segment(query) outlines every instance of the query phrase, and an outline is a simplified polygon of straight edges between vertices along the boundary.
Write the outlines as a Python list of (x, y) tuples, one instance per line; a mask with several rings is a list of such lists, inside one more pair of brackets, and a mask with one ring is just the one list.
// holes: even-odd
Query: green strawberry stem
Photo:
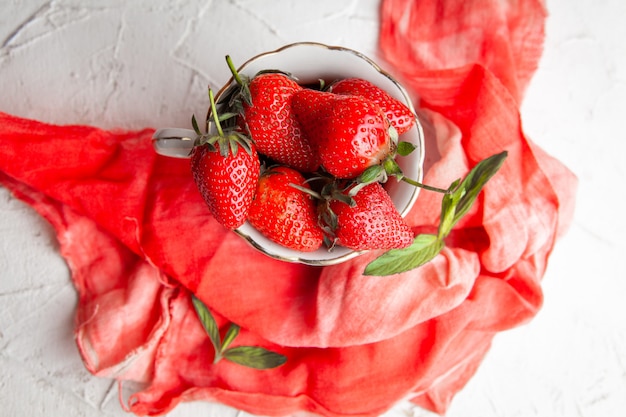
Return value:
[(351, 195), (354, 195), (363, 187), (373, 182), (386, 182), (389, 177), (394, 177), (399, 181), (403, 181), (413, 186), (427, 190), (448, 195), (454, 191), (452, 187), (444, 189), (421, 183), (415, 180), (405, 177), (400, 167), (394, 159), (395, 155), (391, 155), (380, 164), (372, 166), (366, 169), (356, 180), (357, 186), (352, 189)]
[(444, 189), (432, 186), (425, 184), (419, 182), (406, 177), (402, 176), (401, 180), (411, 185), (430, 191), (446, 194), (449, 194), (453, 191), (450, 189)]
[(245, 75), (240, 75), (234, 65), (229, 55), (226, 55), (226, 61), (238, 88), (234, 90), (233, 95), (230, 100), (230, 107), (236, 109), (240, 112), (243, 112), (243, 103), (245, 103), (249, 106), (252, 106), (252, 99), (250, 89), (250, 78)]
[(212, 89), (209, 88), (209, 91), (208, 91), (211, 109), (211, 111), (215, 125), (216, 128), (219, 136), (223, 138), (224, 134), (221, 125), (219, 116), (216, 107), (214, 96)]
[(243, 86), (245, 83), (239, 74), (232, 61), (231, 57), (227, 54), (226, 57), (227, 64), (233, 76), (233, 77), (238, 85)]

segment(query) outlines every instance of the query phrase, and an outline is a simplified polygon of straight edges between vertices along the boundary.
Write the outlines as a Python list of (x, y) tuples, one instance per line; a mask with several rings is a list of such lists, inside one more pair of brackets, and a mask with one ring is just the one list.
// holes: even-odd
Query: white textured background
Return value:
[[(550, 0), (545, 53), (522, 108), (526, 134), (572, 169), (580, 178), (576, 218), (567, 236), (557, 244), (544, 280), (545, 306), (530, 324), (498, 335), (492, 349), (477, 374), (454, 401), (447, 417), (568, 416), (623, 416), (626, 411), (626, 222), (624, 218), (626, 83), (626, 3), (622, 0)], [(236, 62), (294, 41), (311, 40), (351, 47), (375, 58), (378, 27), (377, 0), (256, 1), (108, 0), (89, 2), (77, 0), (0, 0), (0, 111), (49, 122), (131, 128), (177, 126), (188, 127), (191, 113), (205, 114), (207, 85), (220, 86), (229, 78), (223, 55), (230, 54)], [(85, 371), (73, 342), (72, 327), (76, 298), (65, 263), (60, 256), (52, 229), (31, 210), (0, 188), (0, 416), (124, 416), (117, 399), (116, 387), (108, 380), (93, 377)], [(169, 417), (202, 416), (243, 417), (247, 414), (218, 405), (195, 403), (179, 406)], [(385, 417), (430, 416), (428, 412), (401, 403)]]

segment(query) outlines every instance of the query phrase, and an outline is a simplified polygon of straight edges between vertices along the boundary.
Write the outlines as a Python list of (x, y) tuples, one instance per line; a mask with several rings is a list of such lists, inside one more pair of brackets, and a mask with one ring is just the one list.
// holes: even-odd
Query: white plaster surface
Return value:
[[(626, 223), (623, 212), (626, 155), (624, 120), (626, 113), (626, 4), (623, 0), (548, 0), (547, 40), (540, 66), (523, 103), (523, 120), (527, 134), (548, 152), (565, 162), (580, 178), (576, 215), (569, 233), (557, 244), (544, 279), (545, 306), (530, 324), (500, 334), (477, 374), (453, 401), (447, 417), (567, 416), (616, 417), (626, 413)], [(77, 0), (0, 0), (0, 111), (49, 122), (130, 128), (188, 126), (191, 113), (205, 113), (207, 84), (220, 87), (229, 76), (222, 57), (229, 53), (236, 62), (294, 41), (311, 40), (351, 47), (376, 58), (378, 0), (355, 1), (151, 0), (134, 1), (116, 0), (87, 1)], [(92, 376), (84, 369), (73, 340), (72, 327), (76, 296), (50, 226), (4, 189), (0, 189), (0, 416), (126, 416), (117, 400), (117, 388), (111, 381)], [(217, 404), (189, 403), (170, 412), (169, 417), (206, 416), (242, 417), (249, 415)], [(389, 417), (432, 415), (403, 402), (384, 416)]]

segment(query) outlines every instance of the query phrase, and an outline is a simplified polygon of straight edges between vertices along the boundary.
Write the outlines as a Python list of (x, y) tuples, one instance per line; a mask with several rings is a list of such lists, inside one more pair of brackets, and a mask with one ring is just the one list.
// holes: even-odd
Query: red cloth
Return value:
[[(0, 113), (0, 181), (53, 224), (79, 296), (75, 337), (87, 368), (96, 375), (143, 382), (145, 387), (132, 395), (125, 406), (140, 416), (165, 413), (181, 401), (202, 399), (224, 403), (256, 414), (284, 415), (303, 410), (330, 416), (378, 416), (403, 398), (443, 414), (454, 396), (474, 373), (497, 332), (525, 323), (536, 314), (542, 303), (541, 281), (552, 246), (572, 220), (576, 180), (572, 173), (526, 138), (520, 125), (519, 104), (541, 53), (545, 10), (540, 1), (501, 2), (496, 0), (421, 1), (385, 0), (381, 8), (381, 51), (398, 74), (419, 96), (422, 114), (433, 122), (436, 144), (428, 151), (432, 162), (424, 182), (445, 187), (481, 159), (505, 149), (510, 153), (502, 169), (488, 184), (471, 213), (457, 227), (440, 256), (420, 269), (390, 277), (364, 277), (360, 272), (375, 253), (335, 266), (322, 268), (279, 262), (260, 254), (212, 219), (194, 186), (187, 161), (158, 156), (151, 150), (151, 129), (130, 132), (106, 131), (86, 126), (53, 126)], [(205, 302), (223, 327), (234, 321), (243, 328), (235, 343), (264, 346), (288, 357), (286, 365), (272, 370), (256, 371), (224, 361), (211, 366), (212, 349), (190, 303), (191, 291)], [(416, 229), (433, 229), (439, 212), (440, 195), (423, 191), (407, 220)]]

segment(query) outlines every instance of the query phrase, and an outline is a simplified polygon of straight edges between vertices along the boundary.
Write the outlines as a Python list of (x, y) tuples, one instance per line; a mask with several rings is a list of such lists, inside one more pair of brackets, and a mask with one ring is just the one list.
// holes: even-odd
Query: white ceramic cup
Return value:
[[(248, 60), (238, 69), (238, 73), (252, 77), (261, 70), (280, 70), (292, 74), (302, 84), (317, 83), (320, 78), (328, 84), (337, 79), (356, 77), (370, 81), (404, 103), (415, 113), (411, 98), (401, 84), (369, 58), (354, 50), (310, 42), (302, 42), (287, 45), (279, 49), (258, 55)], [(268, 239), (247, 222), (234, 231), (260, 251), (276, 259), (313, 265), (332, 265), (351, 259), (362, 253), (339, 246), (335, 247), (330, 251), (324, 247), (312, 252), (301, 252), (286, 248)], [(196, 135), (194, 131), (189, 129), (167, 128), (156, 131), (153, 137), (154, 151), (166, 156), (182, 158), (188, 157)], [(413, 128), (400, 136), (400, 140), (413, 143), (417, 148), (407, 157), (398, 156), (397, 161), (405, 176), (422, 182), (424, 158), (424, 133), (419, 119), (416, 114), (417, 122)], [(420, 189), (406, 183), (391, 178), (385, 186), (400, 214), (405, 216), (416, 201)], [(216, 101), (235, 82), (232, 78), (216, 95)]]

